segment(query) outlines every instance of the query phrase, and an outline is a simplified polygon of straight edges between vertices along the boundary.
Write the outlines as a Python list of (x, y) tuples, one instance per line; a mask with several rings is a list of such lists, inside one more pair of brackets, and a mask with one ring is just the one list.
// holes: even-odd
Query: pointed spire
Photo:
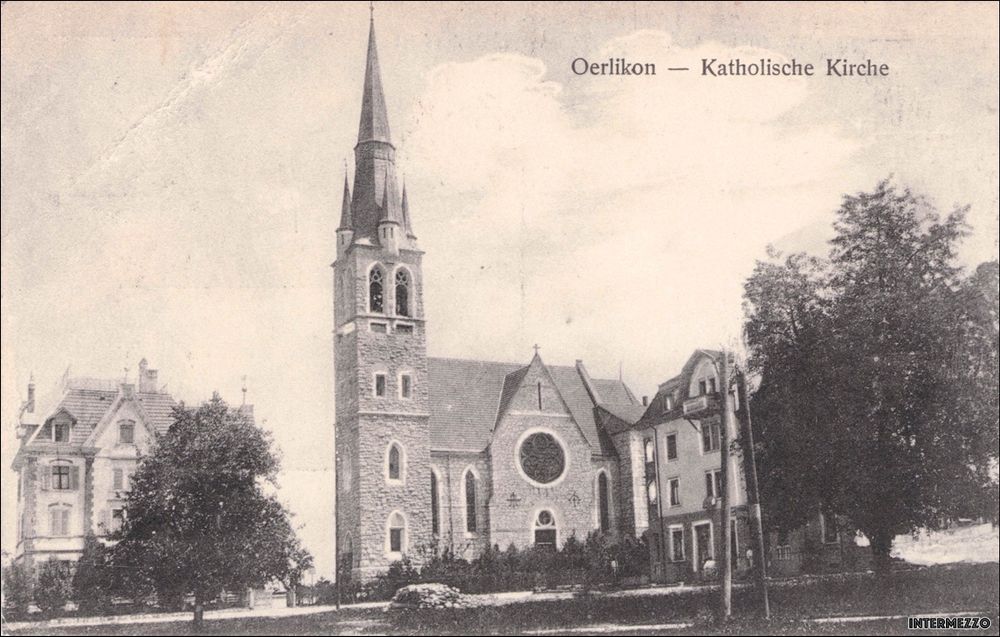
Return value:
[(340, 224), (338, 229), (343, 230), (352, 229), (352, 223), (353, 223), (351, 207), (351, 197), (345, 161), (344, 189), (343, 191), (342, 212)]
[(402, 197), (401, 206), (404, 230), (408, 237), (413, 238), (413, 234), (410, 217), (407, 190), (405, 181), (405, 177), (404, 180), (402, 190)]
[(390, 133), (384, 95), (381, 80), (376, 43), (373, 14), (370, 25), (366, 70), (363, 91), (363, 98), (358, 140), (359, 144), (368, 141), (376, 141), (391, 143)]

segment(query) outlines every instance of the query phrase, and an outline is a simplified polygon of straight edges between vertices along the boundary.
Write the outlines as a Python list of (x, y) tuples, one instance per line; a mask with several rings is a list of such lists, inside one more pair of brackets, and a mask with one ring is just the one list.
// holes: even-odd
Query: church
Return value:
[(472, 559), (487, 546), (561, 546), (571, 535), (583, 541), (594, 530), (615, 535), (643, 533), (648, 527), (640, 433), (633, 428), (646, 409), (621, 380), (592, 378), (581, 360), (572, 365), (546, 365), (537, 351), (528, 363), (429, 358), (426, 351), (427, 321), (423, 305), (424, 274), (407, 191), (399, 184), (372, 22), (370, 27), (353, 182), (345, 181), (334, 265), (336, 492), (337, 504), (336, 537), (339, 569), (368, 580), (405, 556), (418, 566), (432, 553), (449, 547), (456, 555)]

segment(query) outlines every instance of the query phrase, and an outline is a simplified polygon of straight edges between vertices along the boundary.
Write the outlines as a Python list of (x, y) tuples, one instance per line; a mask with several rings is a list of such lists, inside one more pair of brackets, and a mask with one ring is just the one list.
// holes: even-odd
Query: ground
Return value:
[[(548, 601), (528, 601), (477, 608), (387, 612), (381, 607), (352, 608), (291, 617), (206, 621), (201, 634), (564, 634), (583, 633), (645, 634), (701, 634), (718, 631), (710, 614), (719, 594), (712, 590), (674, 591), (662, 590), (629, 594), (584, 595)], [(869, 574), (790, 582), (771, 587), (773, 618), (768, 624), (753, 618), (754, 590), (745, 587), (734, 591), (733, 623), (722, 632), (736, 634), (894, 634), (906, 632), (906, 616), (936, 613), (975, 613), (990, 617), (993, 623), (989, 631), (961, 631), (966, 634), (996, 634), (1000, 599), (1000, 564), (983, 564), (922, 568), (895, 573), (882, 582)], [(10, 634), (151, 635), (189, 632), (190, 622), (84, 626), (3, 632)], [(843, 623), (811, 623), (802, 620), (833, 616), (854, 617), (871, 615), (902, 615), (894, 619)]]

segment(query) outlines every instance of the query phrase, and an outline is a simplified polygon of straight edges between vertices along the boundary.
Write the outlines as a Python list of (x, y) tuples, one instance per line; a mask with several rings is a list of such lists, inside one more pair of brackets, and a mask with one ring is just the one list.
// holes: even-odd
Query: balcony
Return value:
[(719, 404), (718, 394), (704, 394), (685, 400), (682, 406), (683, 416), (689, 416), (697, 414), (705, 415), (705, 412), (711, 413), (718, 410)]

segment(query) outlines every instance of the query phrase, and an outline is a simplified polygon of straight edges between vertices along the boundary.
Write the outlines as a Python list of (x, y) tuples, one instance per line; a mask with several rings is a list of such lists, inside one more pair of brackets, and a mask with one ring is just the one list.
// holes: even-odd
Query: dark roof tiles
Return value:
[[(431, 443), (432, 449), (477, 452), (484, 450), (489, 444), (494, 426), (505, 411), (527, 370), (527, 366), (509, 363), (455, 359), (428, 358)], [(592, 447), (603, 453), (609, 452), (606, 436), (600, 436), (594, 413), (595, 405), (577, 369), (571, 366), (546, 366), (577, 424)], [(593, 383), (602, 400), (602, 406), (609, 407), (615, 414), (634, 422), (642, 408), (622, 381), (595, 379)]]

